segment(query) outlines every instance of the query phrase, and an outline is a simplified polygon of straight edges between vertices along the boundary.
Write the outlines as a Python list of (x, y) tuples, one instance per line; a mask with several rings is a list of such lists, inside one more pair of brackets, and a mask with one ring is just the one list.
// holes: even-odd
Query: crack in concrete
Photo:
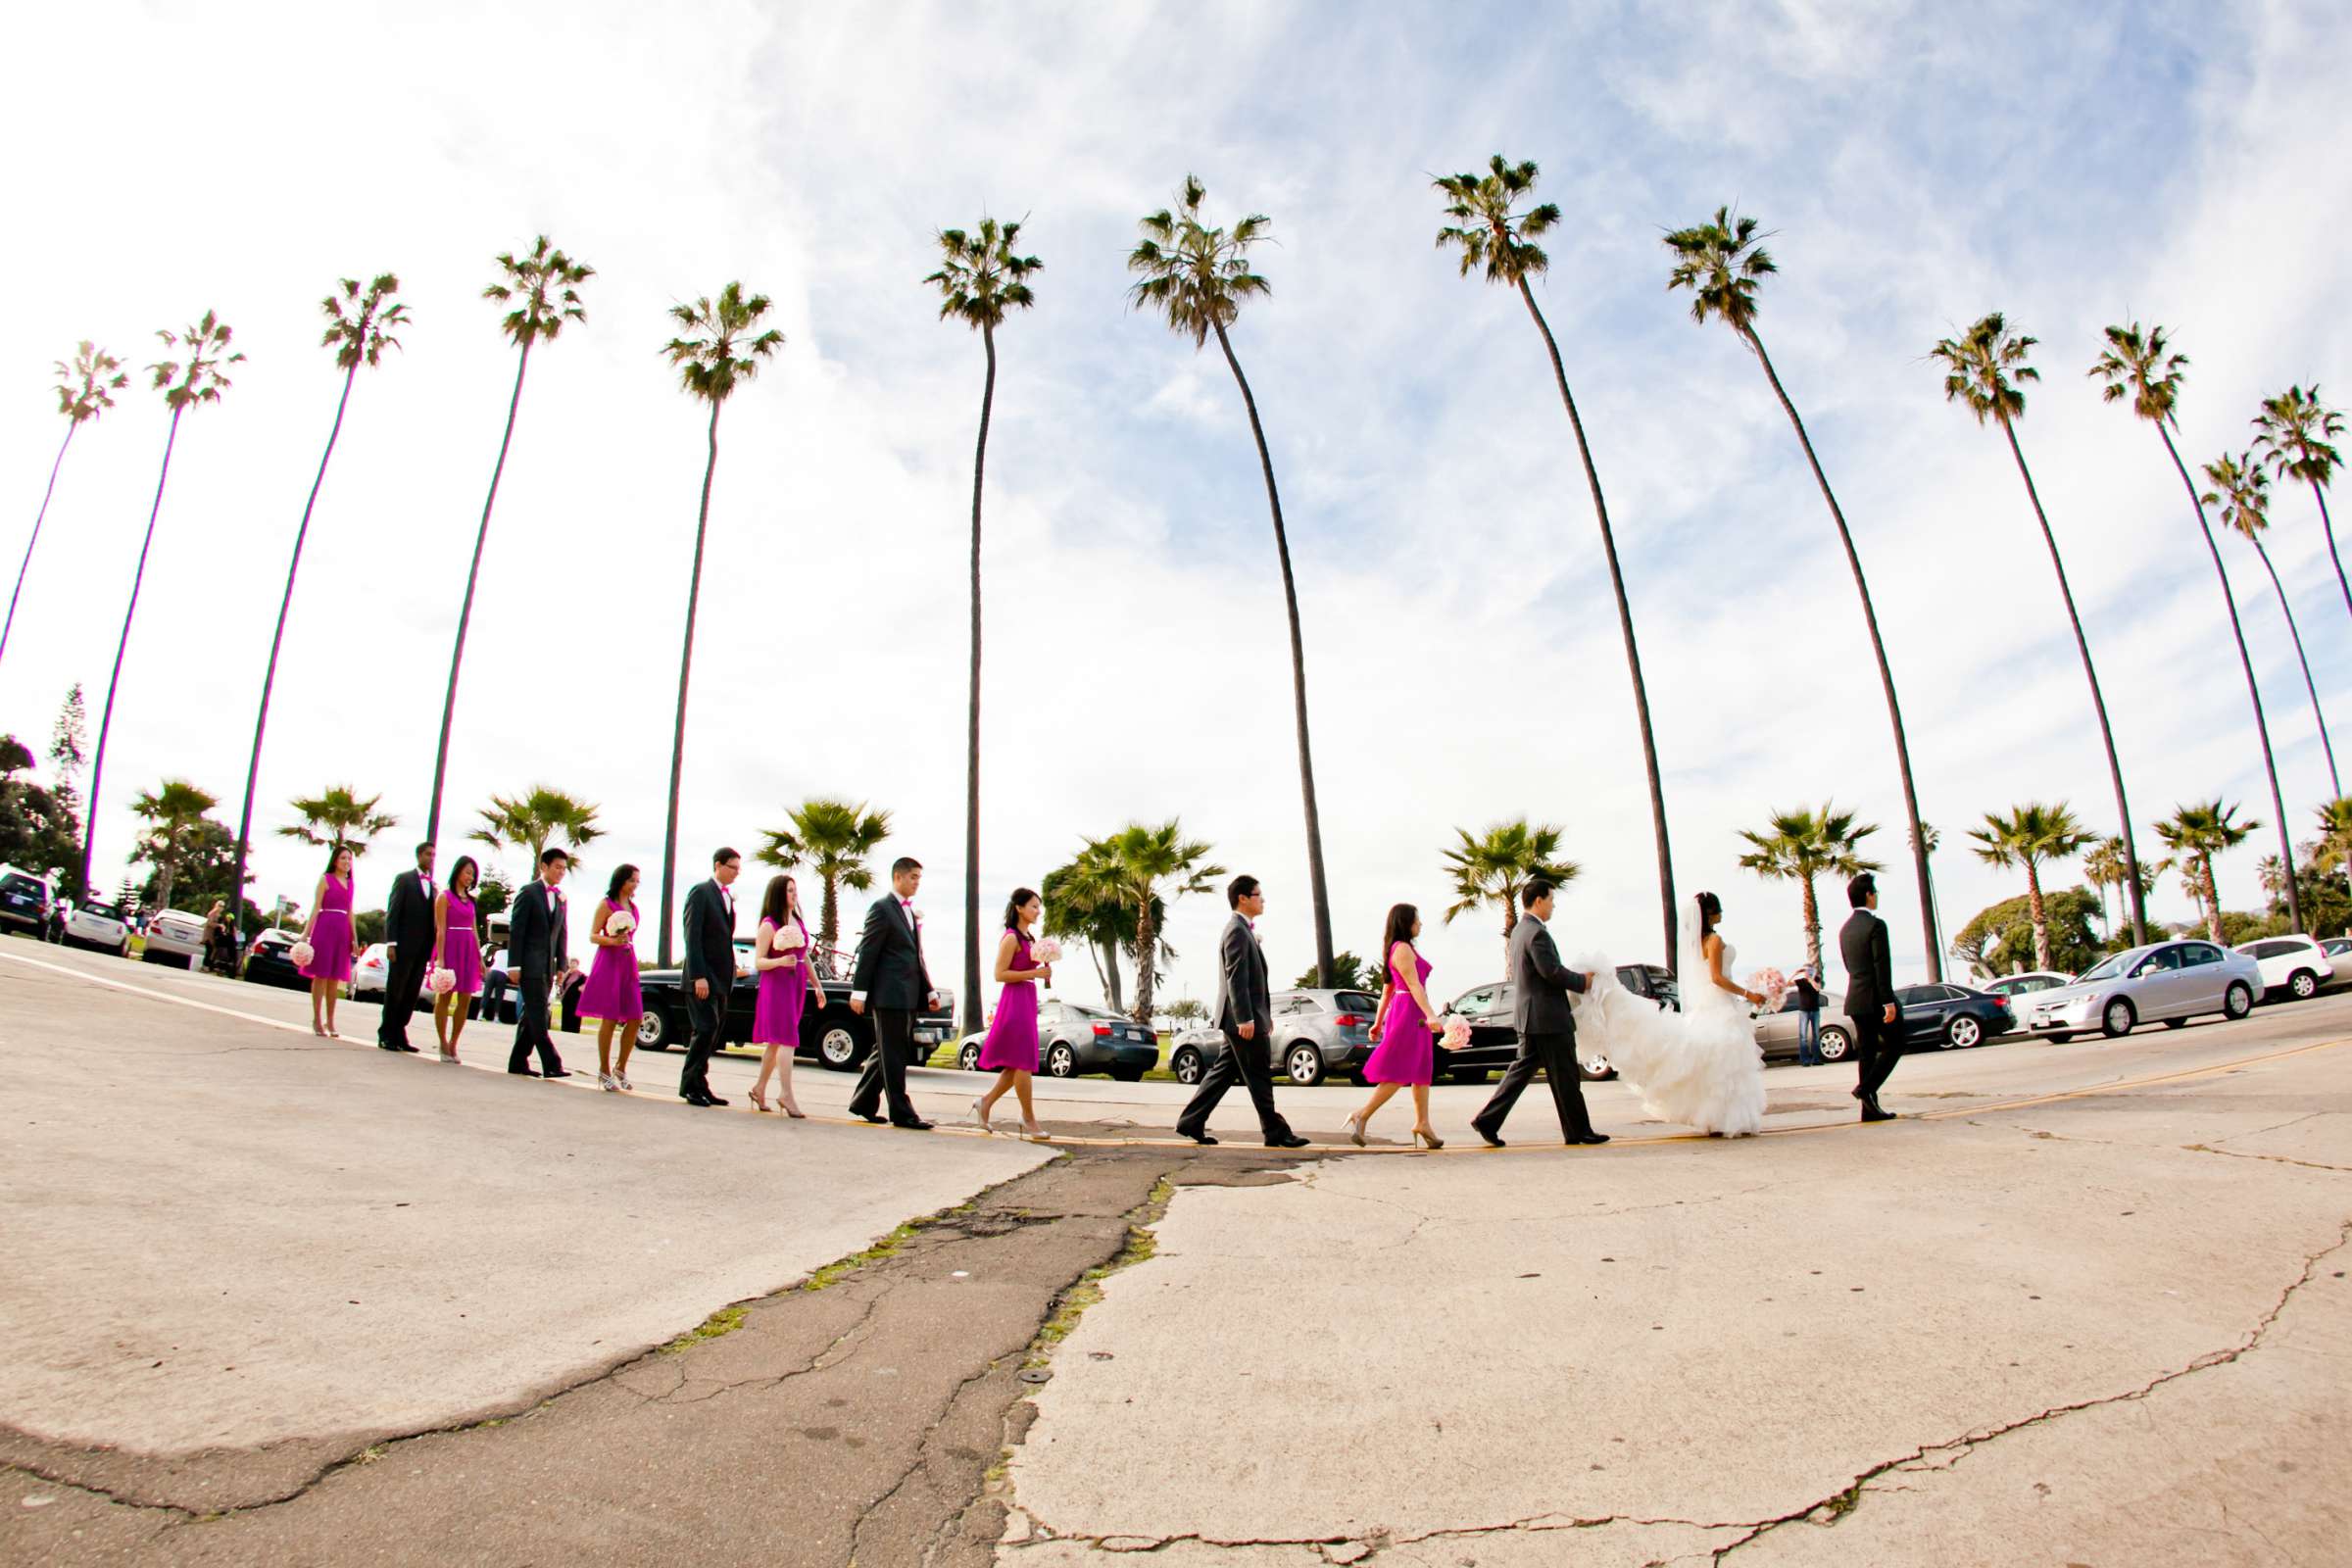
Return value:
[[(2034, 1140), (2075, 1143), (2141, 1152), (2155, 1152), (2169, 1149), (2232, 1158), (2258, 1160), (2310, 1169), (2341, 1173), (2352, 1172), (2352, 1167), (2281, 1155), (2230, 1150), (2200, 1142), (2178, 1146), (2085, 1137), (2016, 1124), (1993, 1125), (1964, 1117), (1961, 1124), (1985, 1130), (2015, 1132)], [(2221, 1141), (2251, 1137), (2296, 1124), (2329, 1112), (2316, 1111), (2271, 1126), (2234, 1134)]]

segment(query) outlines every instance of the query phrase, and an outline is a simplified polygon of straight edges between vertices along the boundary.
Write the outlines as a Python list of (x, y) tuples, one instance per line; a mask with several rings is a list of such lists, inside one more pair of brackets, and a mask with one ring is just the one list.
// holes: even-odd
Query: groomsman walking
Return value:
[[(555, 1049), (549, 1030), (548, 1007), (554, 977), (563, 970), (566, 955), (566, 925), (564, 902), (559, 890), (569, 864), (565, 851), (548, 848), (539, 858), (539, 877), (518, 894), (511, 911), (510, 947), (519, 975), (516, 997), (517, 1022), (508, 1071), (514, 1074), (557, 1079), (569, 1077)], [(535, 1049), (541, 1067), (536, 1073), (527, 1064)]]
[(1878, 1092), (1889, 1076), (1901, 1051), (1900, 1013), (1891, 975), (1890, 951), (1886, 925), (1874, 911), (1879, 902), (1874, 875), (1864, 871), (1848, 881), (1849, 902), (1854, 911), (1839, 933), (1839, 949), (1849, 975), (1844, 1005), (1855, 1032), (1858, 1082), (1853, 1094), (1861, 1102), (1861, 1121), (1872, 1122), (1896, 1118), (1879, 1104)]
[(1522, 915), (1513, 929), (1507, 949), (1506, 972), (1513, 988), (1513, 1024), (1520, 1041), (1517, 1054), (1492, 1097), (1472, 1121), (1473, 1128), (1489, 1147), (1504, 1148), (1500, 1127), (1539, 1068), (1544, 1071), (1566, 1145), (1598, 1145), (1610, 1141), (1593, 1128), (1583, 1097), (1574, 1019), (1568, 995), (1587, 991), (1590, 977), (1564, 966), (1546, 925), (1556, 904), (1552, 883), (1538, 878), (1521, 889)]
[(1272, 1031), (1267, 962), (1254, 933), (1254, 919), (1264, 912), (1265, 897), (1257, 878), (1241, 874), (1228, 885), (1228, 902), (1234, 913), (1220, 940), (1220, 979), (1216, 1020), (1225, 1037), (1225, 1049), (1204, 1075), (1177, 1122), (1178, 1134), (1206, 1147), (1219, 1142), (1207, 1132), (1207, 1120), (1237, 1077), (1247, 1085), (1267, 1147), (1282, 1149), (1305, 1148), (1309, 1140), (1295, 1133), (1274, 1102), (1269, 1041)]
[(685, 976), (690, 988), (689, 1006), (692, 1036), (679, 1083), (679, 1096), (692, 1105), (720, 1107), (729, 1102), (710, 1093), (707, 1070), (710, 1058), (721, 1048), (736, 973), (734, 943), (735, 911), (730, 888), (740, 871), (740, 854), (731, 848), (722, 848), (713, 853), (711, 877), (690, 891), (684, 909)]
[(434, 845), (425, 843), (416, 846), (416, 867), (394, 877), (387, 903), (385, 936), (389, 948), (387, 985), (378, 1031), (378, 1048), (394, 1052), (414, 1053), (418, 1049), (407, 1042), (407, 1026), (414, 1012), (435, 942)]
[(913, 1054), (913, 1025), (916, 1012), (939, 1004), (922, 952), (919, 919), (912, 903), (923, 873), (920, 861), (903, 856), (892, 864), (892, 895), (870, 905), (857, 951), (850, 1006), (860, 1015), (871, 1005), (875, 1016), (875, 1042), (849, 1105), (850, 1112), (871, 1123), (881, 1124), (880, 1105), (886, 1097), (890, 1124), (910, 1130), (928, 1130), (934, 1125), (917, 1115), (906, 1089), (906, 1071)]

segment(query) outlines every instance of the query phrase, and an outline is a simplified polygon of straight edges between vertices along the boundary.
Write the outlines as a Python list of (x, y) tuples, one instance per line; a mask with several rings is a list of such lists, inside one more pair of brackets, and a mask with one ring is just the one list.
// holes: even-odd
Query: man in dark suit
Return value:
[(1900, 1014), (1892, 979), (1889, 943), (1886, 924), (1875, 912), (1879, 901), (1873, 874), (1864, 871), (1849, 880), (1848, 893), (1853, 912), (1839, 933), (1839, 949), (1849, 977), (1843, 1004), (1855, 1031), (1858, 1082), (1853, 1094), (1862, 1102), (1861, 1120), (1871, 1122), (1896, 1118), (1879, 1104), (1878, 1094), (1891, 1071), (1901, 1050)]
[[(555, 977), (563, 970), (566, 954), (566, 915), (560, 885), (568, 869), (568, 855), (559, 848), (543, 851), (538, 863), (539, 877), (518, 893), (510, 913), (510, 950), (520, 979), (516, 982), (517, 1024), (508, 1071), (513, 1074), (558, 1079), (570, 1076), (556, 1052), (549, 1029), (548, 1005)], [(536, 1049), (541, 1068), (535, 1072), (526, 1064)]]
[(874, 1009), (876, 1038), (849, 1105), (850, 1112), (873, 1124), (884, 1120), (877, 1112), (886, 1096), (890, 1124), (911, 1130), (929, 1130), (933, 1125), (917, 1115), (906, 1089), (906, 1070), (913, 1054), (913, 1024), (917, 1011), (938, 1005), (938, 996), (929, 979), (921, 945), (920, 922), (912, 903), (923, 873), (920, 862), (903, 856), (891, 866), (892, 894), (869, 906), (857, 953), (850, 1004), (856, 1014)]
[(378, 1048), (394, 1052), (416, 1053), (416, 1048), (408, 1042), (406, 1033), (432, 952), (435, 937), (433, 869), (436, 851), (431, 843), (416, 845), (415, 869), (398, 874), (392, 884), (386, 907), (387, 982), (378, 1032)]
[(740, 854), (731, 848), (721, 848), (713, 854), (711, 878), (691, 890), (684, 908), (685, 978), (688, 983), (692, 1036), (679, 1083), (680, 1098), (697, 1106), (723, 1106), (729, 1102), (710, 1093), (707, 1072), (709, 1059), (721, 1048), (737, 967), (734, 946), (735, 912), (730, 887), (740, 872)]
[(1206, 1072), (1177, 1122), (1178, 1133), (1205, 1147), (1219, 1142), (1206, 1131), (1210, 1114), (1237, 1077), (1247, 1085), (1267, 1148), (1303, 1148), (1309, 1140), (1296, 1134), (1275, 1106), (1269, 1043), (1272, 1032), (1267, 963), (1252, 925), (1266, 906), (1262, 887), (1254, 876), (1241, 875), (1228, 886), (1228, 901), (1234, 913), (1220, 940), (1220, 978), (1216, 1021), (1225, 1038), (1225, 1049)]
[(1522, 913), (1506, 946), (1506, 974), (1513, 988), (1513, 1025), (1519, 1039), (1518, 1052), (1493, 1096), (1472, 1121), (1473, 1128), (1489, 1147), (1502, 1148), (1501, 1126), (1539, 1067), (1545, 1073), (1566, 1145), (1603, 1145), (1609, 1138), (1593, 1129), (1582, 1093), (1573, 1016), (1568, 996), (1588, 990), (1589, 976), (1564, 967), (1546, 924), (1555, 906), (1555, 888), (1550, 882), (1538, 878), (1521, 889)]

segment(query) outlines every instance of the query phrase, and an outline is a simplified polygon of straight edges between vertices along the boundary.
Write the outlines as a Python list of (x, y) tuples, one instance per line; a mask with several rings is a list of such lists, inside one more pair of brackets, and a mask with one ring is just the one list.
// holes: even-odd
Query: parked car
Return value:
[[(1765, 1060), (1796, 1060), (1800, 1054), (1799, 1042), (1800, 1014), (1795, 994), (1792, 989), (1777, 1011), (1757, 1015), (1755, 1022), (1755, 1038)], [(1822, 991), (1820, 995), (1820, 1050), (1825, 1062), (1845, 1060), (1852, 1050), (1850, 1027), (1844, 1016), (1842, 995)]]
[(0, 930), (21, 930), (38, 939), (42, 938), (54, 890), (47, 876), (0, 863)]
[(2322, 943), (2306, 935), (2296, 934), (2249, 941), (2238, 945), (2234, 951), (2255, 959), (2262, 977), (2265, 1000), (2282, 996), (2307, 1001), (2334, 976), (2334, 961)]
[[(812, 942), (808, 951), (818, 963), (825, 1004), (805, 1008), (795, 1058), (812, 1057), (831, 1070), (846, 1072), (858, 1069), (870, 1053), (875, 1039), (873, 1011), (858, 1014), (849, 1007), (850, 982), (830, 976), (848, 973), (846, 956)], [(681, 967), (641, 971), (640, 985), (646, 1010), (639, 1032), (638, 1050), (663, 1051), (686, 1044), (691, 1032), (688, 994)], [(758, 992), (757, 978), (751, 971), (753, 939), (737, 939), (738, 974), (729, 996), (722, 1045), (750, 1044)], [(941, 1007), (918, 1014), (913, 1033), (918, 1066), (925, 1064), (931, 1049), (954, 1037), (956, 994), (941, 987)]]
[[(1337, 1073), (1356, 1078), (1372, 1051), (1368, 1033), (1376, 1019), (1379, 998), (1370, 992), (1351, 990), (1301, 990), (1275, 992), (1270, 999), (1273, 1031), (1264, 1044), (1273, 1069), (1300, 1086), (1318, 1085)], [(1225, 1037), (1219, 1029), (1188, 1031), (1171, 1054), (1170, 1068), (1181, 1083), (1197, 1083), (1225, 1049)]]
[(2321, 945), (2324, 951), (2333, 959), (2352, 957), (2352, 938), (2339, 937), (2325, 940)]
[(66, 922), (64, 941), (65, 946), (111, 952), (128, 957), (129, 921), (119, 906), (101, 902), (85, 900), (73, 906)]
[[(373, 943), (365, 948), (355, 960), (349, 991), (354, 1000), (369, 996), (380, 1002), (386, 993), (389, 970), (389, 944)], [(429, 1007), (431, 999), (423, 984), (423, 977), (420, 973), (418, 991), (419, 999)]]
[(2096, 1028), (2111, 1037), (2127, 1034), (2139, 1023), (2159, 1021), (2178, 1029), (2191, 1016), (2217, 1012), (2235, 1020), (2249, 1015), (2264, 985), (2258, 960), (2203, 940), (2176, 940), (2130, 949), (2102, 960), (2070, 985), (2036, 994), (2029, 1000), (2027, 1024), (2033, 1033), (2062, 1039)]
[[(1042, 1072), (1061, 1079), (1089, 1073), (1104, 1073), (1121, 1082), (1136, 1082), (1159, 1062), (1159, 1049), (1155, 1031), (1120, 1013), (1051, 999), (1040, 1004), (1038, 1022)], [(977, 1070), (985, 1033), (967, 1035), (958, 1043), (957, 1065), (965, 1070)]]
[(2054, 971), (2031, 971), (2000, 977), (1988, 982), (1980, 989), (1988, 994), (2010, 998), (2013, 1009), (2023, 1004), (2021, 999), (2039, 992), (2054, 989), (2072, 983), (2074, 976)]
[(297, 990), (307, 990), (311, 982), (296, 969), (290, 952), (299, 939), (299, 933), (269, 927), (257, 934), (248, 948), (242, 964), (241, 977), (248, 982)]
[(199, 970), (204, 960), (206, 924), (203, 918), (174, 908), (154, 912), (146, 921), (143, 961), (154, 963), (172, 963), (191, 971)]
[(1936, 983), (1897, 988), (1895, 996), (1901, 1010), (1905, 1049), (1967, 1049), (2011, 1031), (2017, 1024), (2009, 998), (1948, 983)]

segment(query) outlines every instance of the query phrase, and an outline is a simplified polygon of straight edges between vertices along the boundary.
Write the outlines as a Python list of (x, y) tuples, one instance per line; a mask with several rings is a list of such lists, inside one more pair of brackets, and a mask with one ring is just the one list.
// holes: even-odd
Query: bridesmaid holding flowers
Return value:
[(1433, 1035), (1446, 1028), (1423, 987), (1433, 967), (1420, 957), (1413, 943), (1423, 927), (1414, 906), (1399, 903), (1388, 912), (1381, 949), (1387, 959), (1382, 1006), (1372, 1034), (1375, 1049), (1364, 1067), (1364, 1079), (1376, 1086), (1366, 1103), (1348, 1119), (1351, 1143), (1364, 1147), (1367, 1120), (1403, 1086), (1411, 1086), (1415, 1111), (1414, 1140), (1432, 1150), (1445, 1147), (1429, 1124), (1428, 1095), (1436, 1064)]
[(778, 1076), (778, 1107), (792, 1119), (806, 1119), (793, 1091), (793, 1063), (799, 1046), (803, 1016), (811, 998), (820, 1009), (824, 995), (809, 958), (808, 934), (797, 894), (797, 882), (788, 874), (777, 874), (766, 887), (755, 939), (754, 965), (759, 979), (752, 1043), (764, 1047), (760, 1070), (749, 1098), (760, 1113), (771, 1111), (764, 1096), (772, 1074)]
[[(430, 969), (434, 993), (433, 1020), (443, 1064), (459, 1064), (457, 1047), (474, 999), (483, 989), (484, 973), (473, 900), (480, 870), (474, 858), (465, 855), (457, 860), (447, 883), (435, 902), (435, 945)], [(446, 988), (437, 982), (443, 972), (451, 977)]]
[(1055, 943), (1033, 944), (1031, 933), (1043, 910), (1038, 893), (1025, 887), (1014, 890), (1004, 912), (1004, 927), (995, 964), (995, 977), (1004, 987), (977, 1062), (980, 1070), (998, 1069), (998, 1080), (973, 1104), (975, 1120), (983, 1132), (993, 1132), (989, 1117), (994, 1105), (1008, 1090), (1015, 1094), (1021, 1109), (1023, 1137), (1043, 1138), (1031, 1101), (1031, 1078), (1040, 1065), (1038, 983), (1052, 981), (1052, 960), (1059, 955)]
[(336, 1038), (335, 1009), (342, 987), (352, 979), (354, 951), (354, 853), (348, 845), (337, 844), (331, 851), (329, 865), (315, 890), (312, 914), (300, 940), (310, 951), (309, 960), (298, 967), (310, 983), (315, 1035)]
[[(607, 1092), (630, 1091), (625, 1072), (644, 1013), (634, 940), (639, 917), (633, 900), (640, 879), (637, 866), (623, 862), (612, 871), (605, 898), (598, 902), (592, 916), (590, 939), (595, 951), (592, 967), (579, 1003), (579, 1017), (598, 1021), (599, 1087)], [(612, 1044), (616, 1025), (622, 1036), (617, 1062), (612, 1058)]]

